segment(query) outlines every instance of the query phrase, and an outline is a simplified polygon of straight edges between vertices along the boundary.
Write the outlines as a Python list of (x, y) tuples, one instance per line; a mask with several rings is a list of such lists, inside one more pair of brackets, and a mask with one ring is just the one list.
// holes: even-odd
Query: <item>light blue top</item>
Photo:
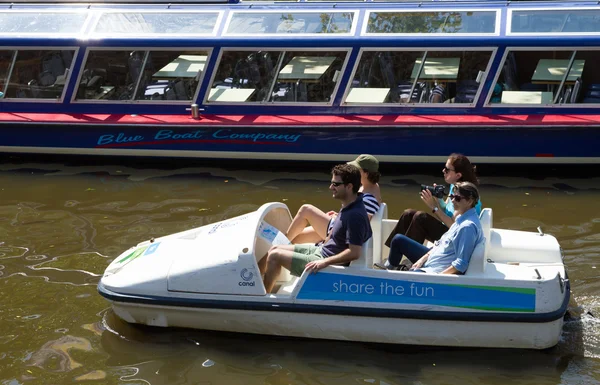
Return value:
[(435, 244), (427, 261), (423, 266), (427, 272), (431, 272), (440, 273), (451, 265), (463, 273), (467, 270), (471, 256), (477, 244), (484, 241), (483, 230), (477, 213), (474, 207), (463, 214), (458, 216), (454, 223), (444, 235)]
[[(448, 217), (452, 218), (454, 214), (454, 208), (452, 200), (449, 200), (448, 203), (440, 199), (440, 205)], [(482, 208), (481, 199), (479, 199), (475, 207), (478, 216), (481, 214)], [(452, 194), (453, 192), (454, 184), (451, 184), (450, 186), (448, 195)]]

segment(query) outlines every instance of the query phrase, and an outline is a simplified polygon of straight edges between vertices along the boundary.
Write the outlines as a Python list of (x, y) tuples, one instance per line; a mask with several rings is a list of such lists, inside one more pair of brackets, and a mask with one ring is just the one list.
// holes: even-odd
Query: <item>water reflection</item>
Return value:
[(78, 350), (89, 351), (92, 349), (91, 344), (87, 339), (66, 335), (56, 340), (47, 342), (39, 350), (32, 354), (28, 364), (48, 371), (59, 372), (70, 371), (83, 365), (74, 360), (69, 353), (70, 350)]
[[(209, 382), (232, 383), (250, 383), (263, 381), (269, 384), (304, 384), (309, 383), (326, 384), (373, 383), (403, 384), (408, 383), (447, 383), (447, 378), (460, 378), (462, 383), (505, 383), (510, 380), (525, 384), (559, 384), (573, 352), (564, 353), (562, 345), (545, 351), (530, 351), (498, 349), (457, 349), (396, 346), (295, 339), (207, 332), (177, 329), (163, 329), (125, 325), (108, 312), (106, 321), (112, 326), (112, 332), (106, 331), (101, 336), (102, 348), (112, 356), (111, 365), (135, 368), (137, 373), (130, 378), (147, 381), (153, 384), (192, 383), (194, 378)], [(503, 380), (496, 382), (488, 381), (499, 376)], [(523, 377), (530, 377), (532, 381), (523, 381)]]

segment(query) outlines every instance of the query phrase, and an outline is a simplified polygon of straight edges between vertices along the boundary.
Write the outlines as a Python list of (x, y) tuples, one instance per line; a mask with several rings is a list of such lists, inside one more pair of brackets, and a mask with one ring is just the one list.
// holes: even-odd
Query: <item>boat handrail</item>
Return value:
[[(357, 4), (366, 3), (375, 6), (385, 4), (391, 4), (414, 5), (420, 7), (426, 4), (437, 4), (443, 6), (449, 3), (456, 4), (467, 4), (482, 3), (482, 0), (449, 0), (445, 1), (433, 0), (379, 0), (375, 1), (371, 0), (247, 0), (144, 0), (89, 0), (85, 1), (79, 0), (0, 0), (0, 4), (104, 4), (188, 4), (192, 5), (211, 4), (257, 4), (302, 3), (321, 4), (325, 5), (332, 4)], [(586, 0), (568, 0), (564, 1), (556, 0), (543, 0), (521, 1), (492, 0), (484, 2), (486, 6), (508, 6), (550, 4), (554, 3), (569, 4), (597, 4), (597, 2)]]
[(12, 0), (8, 1), (0, 0), (0, 4), (44, 4), (87, 4), (91, 5), (112, 4), (141, 4), (145, 5), (152, 4), (162, 4), (166, 5), (173, 4), (188, 4), (192, 5), (199, 4), (197, 5), (206, 4), (236, 4), (241, 3), (241, 0), (167, 0), (169, 1), (161, 0), (89, 0), (85, 1), (79, 0), (37, 0), (33, 1), (29, 0)]

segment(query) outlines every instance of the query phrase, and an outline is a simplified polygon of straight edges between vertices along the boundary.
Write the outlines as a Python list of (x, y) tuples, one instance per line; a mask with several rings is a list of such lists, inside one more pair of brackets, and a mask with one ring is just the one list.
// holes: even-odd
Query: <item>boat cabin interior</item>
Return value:
[(33, 109), (72, 113), (94, 111), (154, 111), (159, 104), (161, 113), (180, 113), (193, 103), (216, 113), (290, 109), (304, 106), (329, 111), (387, 111), (391, 108), (425, 108), (433, 113), (459, 107), (472, 109), (529, 107), (597, 109), (600, 102), (600, 75), (592, 63), (600, 61), (600, 8), (596, 3), (580, 2), (457, 2), (449, 3), (376, 2), (283, 2), (267, 3), (258, 1), (227, 4), (210, 3), (86, 4), (0, 4), (0, 104), (5, 111)]

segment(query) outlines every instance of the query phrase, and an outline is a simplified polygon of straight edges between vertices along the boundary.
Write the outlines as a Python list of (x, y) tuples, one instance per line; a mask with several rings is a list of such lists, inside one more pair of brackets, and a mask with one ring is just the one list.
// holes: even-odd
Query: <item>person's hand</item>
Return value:
[(410, 270), (414, 270), (419, 269), (423, 266), (426, 261), (426, 259), (424, 258), (420, 258), (417, 262), (413, 263), (410, 269)]
[(318, 260), (312, 261), (306, 265), (305, 270), (307, 270), (311, 273), (316, 273), (320, 270), (328, 266), (329, 266), (329, 264), (326, 259), (322, 259)]
[(437, 199), (438, 198), (433, 197), (432, 192), (426, 189), (420, 192), (420, 194), (421, 198), (426, 205), (432, 210), (437, 206), (439, 210), (439, 203)]

